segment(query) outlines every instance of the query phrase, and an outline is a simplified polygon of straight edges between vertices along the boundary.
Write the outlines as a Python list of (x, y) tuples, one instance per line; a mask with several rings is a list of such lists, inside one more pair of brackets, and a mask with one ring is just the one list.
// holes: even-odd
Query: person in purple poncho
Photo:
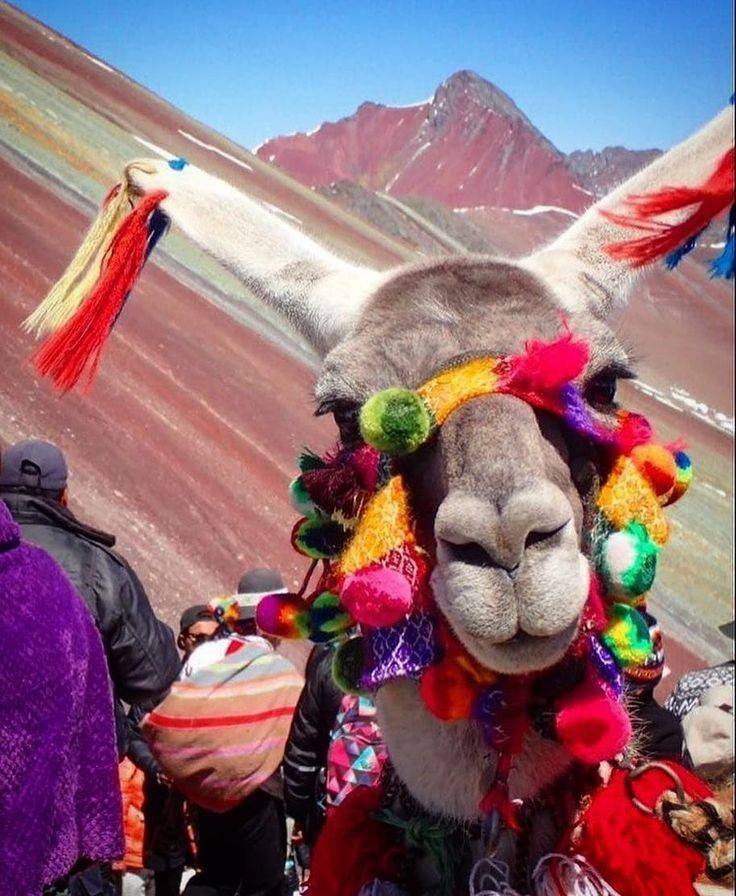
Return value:
[[(20, 530), (0, 501), (0, 896), (38, 896), (74, 870), (96, 862), (108, 862), (123, 856), (124, 846), (112, 693), (102, 644), (91, 614), (56, 562), (44, 551), (21, 541)], [(62, 881), (56, 892), (67, 892)]]

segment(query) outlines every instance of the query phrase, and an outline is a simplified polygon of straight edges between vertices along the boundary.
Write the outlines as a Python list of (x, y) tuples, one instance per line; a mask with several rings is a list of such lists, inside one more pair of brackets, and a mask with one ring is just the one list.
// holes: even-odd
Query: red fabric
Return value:
[(618, 415), (619, 427), (616, 438), (617, 448), (620, 454), (629, 455), (636, 446), (647, 444), (655, 437), (650, 423), (644, 416), (627, 411), (621, 411)]
[(121, 224), (111, 243), (104, 260), (99, 277), (90, 295), (70, 320), (44, 342), (34, 356), (34, 363), (40, 374), (50, 376), (59, 390), (67, 391), (77, 385), (89, 364), (87, 383), (92, 383), (105, 342), (144, 263), (148, 239), (148, 221), (151, 214), (167, 194), (163, 191), (158, 191), (143, 198)]
[(307, 896), (357, 896), (362, 886), (376, 879), (391, 882), (398, 881), (402, 862), (405, 858), (405, 850), (397, 841), (395, 830), (373, 818), (373, 813), (379, 809), (382, 796), (381, 789), (359, 787), (352, 791), (340, 805), (330, 810), (312, 856)]
[[(696, 896), (693, 883), (705, 870), (705, 857), (678, 837), (661, 819), (644, 813), (633, 804), (627, 790), (626, 780), (628, 772), (616, 769), (607, 785), (592, 793), (592, 800), (583, 817), (581, 831), (574, 835), (567, 849), (584, 856), (609, 884), (623, 896)], [(634, 783), (634, 794), (647, 806), (652, 807), (661, 793), (674, 787), (668, 774), (653, 768)], [(710, 795), (710, 791), (698, 778), (676, 763), (666, 762), (680, 778), (687, 794), (696, 800)]]
[[(627, 214), (602, 211), (604, 216), (618, 225), (647, 232), (647, 236), (606, 245), (603, 250), (614, 259), (627, 262), (633, 267), (643, 266), (665, 256), (679, 247), (691, 237), (696, 235), (714, 218), (729, 207), (734, 202), (734, 149), (730, 148), (721, 159), (715, 171), (700, 188), (668, 187), (650, 194), (630, 196), (626, 201), (631, 211)], [(680, 223), (668, 224), (656, 219), (660, 216), (693, 207), (693, 211)]]

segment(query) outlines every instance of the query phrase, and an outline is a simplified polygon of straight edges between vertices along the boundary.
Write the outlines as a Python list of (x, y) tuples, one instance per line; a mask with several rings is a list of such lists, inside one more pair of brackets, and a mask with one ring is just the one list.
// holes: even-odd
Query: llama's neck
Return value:
[[(431, 715), (424, 703), (417, 682), (404, 679), (385, 684), (378, 692), (376, 700), (380, 724), (395, 771), (415, 799), (429, 810), (459, 820), (476, 820), (479, 816), (479, 803), (492, 784), (495, 774), (496, 756), (484, 743), (479, 727), (472, 721), (450, 723), (443, 722)], [(509, 794), (512, 799), (525, 799), (535, 795), (561, 775), (570, 765), (570, 756), (558, 745), (531, 731), (509, 777)]]

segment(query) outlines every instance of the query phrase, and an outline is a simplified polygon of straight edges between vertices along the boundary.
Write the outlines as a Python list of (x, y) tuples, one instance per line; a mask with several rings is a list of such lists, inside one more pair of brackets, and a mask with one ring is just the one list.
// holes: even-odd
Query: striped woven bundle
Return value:
[(295, 668), (289, 661), (257, 642), (233, 638), (228, 652), (222, 660), (196, 672), (188, 680), (176, 682), (163, 702), (143, 720), (142, 729), (164, 771), (192, 802), (215, 811), (225, 811), (239, 803), (271, 777), (280, 765), (292, 717), (303, 683)]

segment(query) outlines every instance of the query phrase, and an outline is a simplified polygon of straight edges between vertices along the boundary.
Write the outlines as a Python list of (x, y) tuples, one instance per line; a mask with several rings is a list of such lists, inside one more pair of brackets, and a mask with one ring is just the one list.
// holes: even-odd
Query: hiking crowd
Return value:
[[(331, 646), (313, 647), (303, 677), (256, 628), (256, 605), (264, 594), (286, 591), (279, 573), (266, 569), (249, 569), (230, 598), (193, 604), (181, 613), (178, 636), (156, 616), (139, 578), (114, 548), (115, 538), (82, 522), (68, 508), (68, 467), (62, 451), (46, 441), (27, 440), (8, 447), (0, 457), (0, 813), (0, 896), (107, 896), (114, 893), (201, 896), (283, 896), (298, 891), (308, 875), (309, 857), (327, 812), (355, 787), (376, 784), (386, 758), (370, 697), (343, 695), (333, 680)], [(641, 751), (653, 758), (682, 758), (704, 776), (720, 781), (733, 773), (733, 662), (684, 677), (663, 708), (653, 697), (662, 669), (631, 692)]]

